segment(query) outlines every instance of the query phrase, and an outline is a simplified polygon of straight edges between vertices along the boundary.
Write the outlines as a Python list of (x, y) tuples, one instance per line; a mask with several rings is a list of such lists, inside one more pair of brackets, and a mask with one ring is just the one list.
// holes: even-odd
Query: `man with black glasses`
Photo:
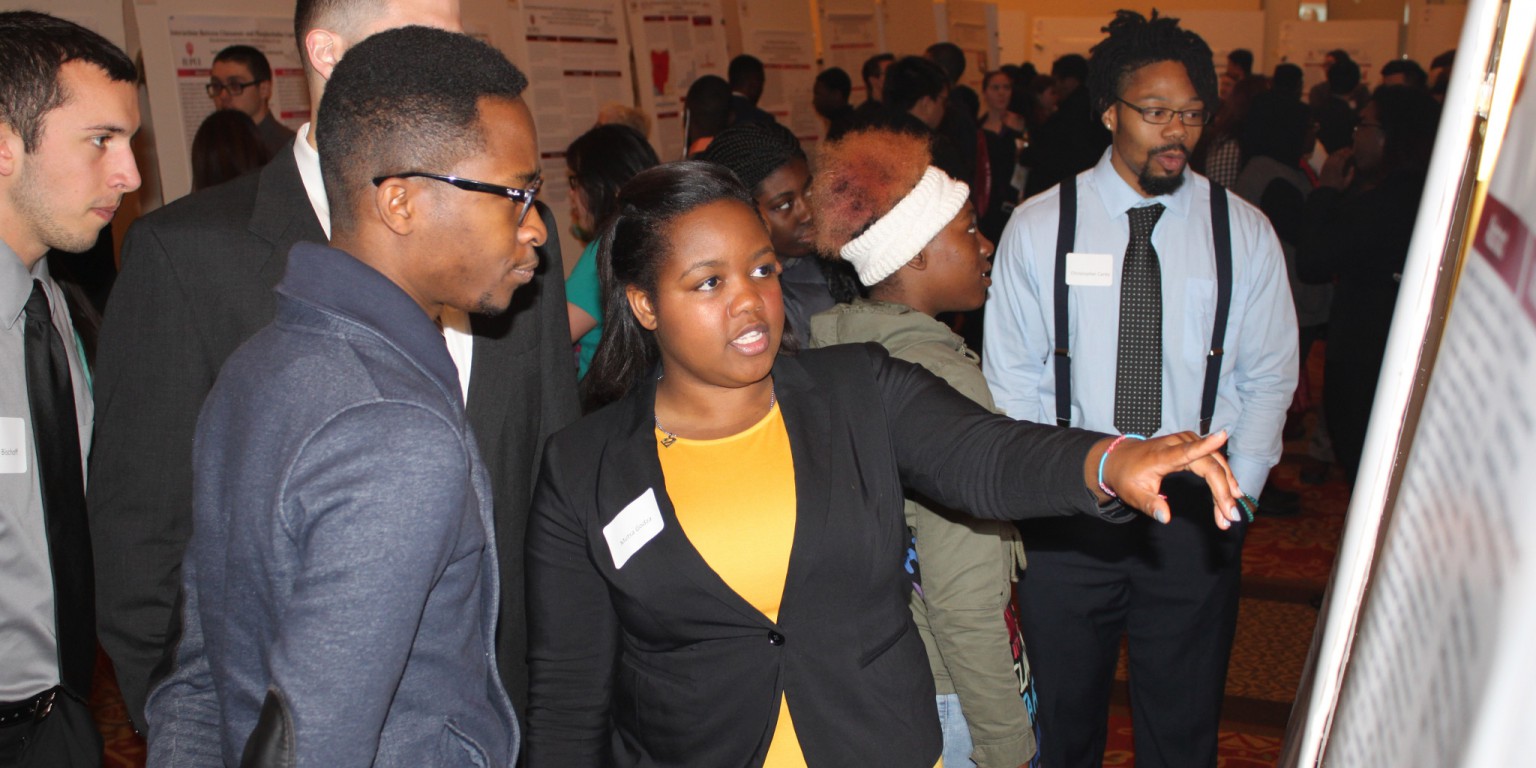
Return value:
[(256, 126), (257, 132), (269, 153), (275, 156), (295, 137), (295, 132), (276, 120), (270, 109), (270, 100), (273, 88), (273, 77), (269, 61), (259, 49), (246, 45), (234, 45), (221, 50), (215, 57), (210, 70), (210, 81), (205, 88), (218, 109), (236, 109), (250, 117)]
[[(1125, 439), (1226, 431), (1232, 472), (1245, 492), (1256, 498), (1281, 454), (1281, 428), (1296, 385), (1296, 322), (1280, 244), (1262, 212), (1186, 167), (1216, 99), (1216, 75), (1207, 43), (1172, 19), (1120, 11), (1093, 52), (1088, 84), (1095, 114), (1112, 135), (1112, 144), (1096, 165), (1018, 207), (1000, 241), (986, 317), (984, 372), (997, 404), (1012, 417), (1121, 434)], [(1172, 475), (1162, 486), (1174, 513), (1168, 526), (1144, 518), (1116, 527), (1083, 527), (1066, 518), (1022, 524), (1029, 565), (1018, 593), (1026, 644), (1036, 675), (1043, 766), (1078, 768), (1102, 764), (1109, 699), (1121, 637), (1127, 635), (1137, 766), (1215, 766), (1217, 731), (1237, 609), (1244, 525), (1223, 532), (1210, 525), (1211, 496)]]
[[(173, 617), (182, 551), (191, 532), (192, 446), (196, 417), (227, 356), (275, 316), (273, 288), (284, 274), (290, 248), (298, 241), (325, 243), (331, 233), (331, 203), (323, 182), (316, 132), (325, 128), (319, 120), (300, 127), (298, 138), (259, 172), (176, 201), (136, 221), (123, 244), (122, 266), (101, 331), (95, 388), (98, 406), (90, 492), (92, 535), (97, 551), (101, 640), (115, 667), (130, 717), (142, 730), (144, 700), (152, 673), (175, 640)], [(502, 583), (497, 655), (504, 682), (515, 703), (524, 703), (527, 685), (521, 540), (540, 452), (545, 438), (578, 416), (558, 238), (546, 238), (534, 282), (515, 293), (511, 310), (495, 317), (447, 309), (438, 318), (493, 485)], [(347, 50), (379, 31), (412, 24), (458, 30), (460, 25), (457, 0), (298, 0), (294, 27), (304, 60), (312, 108), (316, 113), (332, 72)], [(548, 221), (547, 209), (538, 204), (527, 216)], [(456, 194), (469, 194), (435, 181), (422, 181)], [(413, 61), (418, 54), (402, 49), (397, 55)]]
[(516, 716), (496, 668), (497, 552), (490, 477), (464, 407), (459, 374), (440, 330), (444, 308), (493, 316), (507, 311), (515, 291), (533, 281), (547, 230), (533, 208), (541, 173), (532, 117), (520, 96), (528, 81), (498, 51), (465, 35), (417, 26), (381, 32), (357, 45), (333, 71), (320, 111), (319, 145), (332, 222), (331, 246), (301, 242), (291, 250), (278, 294), (276, 319), (230, 356), (199, 417), (194, 454), (193, 532), (183, 564), (184, 628), (171, 675), (151, 691), (148, 703), (150, 763), (169, 767), (229, 764), (306, 765), (513, 766), (520, 745)]

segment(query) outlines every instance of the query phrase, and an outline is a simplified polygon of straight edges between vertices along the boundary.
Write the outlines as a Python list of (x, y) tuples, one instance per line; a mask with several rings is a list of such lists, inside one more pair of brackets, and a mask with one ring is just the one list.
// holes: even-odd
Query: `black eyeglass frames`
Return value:
[(1117, 96), (1116, 100), (1139, 113), (1144, 121), (1151, 124), (1164, 125), (1171, 123), (1176, 115), (1184, 126), (1196, 127), (1208, 124), (1211, 118), (1211, 112), (1202, 109), (1175, 110), (1164, 107), (1142, 107)]
[(534, 201), (542, 185), (542, 178), (535, 178), (527, 188), (518, 188), (460, 178), (455, 176), (413, 171), (385, 175), (373, 178), (372, 183), (377, 187), (390, 178), (425, 178), (446, 183), (464, 190), (500, 196), (522, 205), (517, 222), (517, 226), (522, 226), (533, 207)]
[(221, 91), (227, 90), (234, 96), (240, 96), (245, 89), (259, 84), (266, 81), (266, 79), (259, 79), (246, 82), (231, 81), (226, 83), (217, 81), (216, 80), (205, 85), (205, 90), (210, 97), (217, 97)]

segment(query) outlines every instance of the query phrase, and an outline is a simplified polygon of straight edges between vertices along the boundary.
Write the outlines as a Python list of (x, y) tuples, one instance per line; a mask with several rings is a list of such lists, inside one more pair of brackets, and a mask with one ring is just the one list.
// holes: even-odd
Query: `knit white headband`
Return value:
[(920, 252), (958, 213), (968, 198), (970, 188), (964, 183), (953, 179), (936, 167), (930, 166), (916, 186), (885, 215), (840, 250), (840, 256), (855, 266), (862, 283), (867, 286), (875, 285), (898, 270)]

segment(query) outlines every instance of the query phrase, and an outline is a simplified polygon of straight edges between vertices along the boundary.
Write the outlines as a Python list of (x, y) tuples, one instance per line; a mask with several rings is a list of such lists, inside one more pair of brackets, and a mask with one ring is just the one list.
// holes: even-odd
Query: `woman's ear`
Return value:
[(647, 330), (654, 332), (657, 328), (656, 314), (652, 297), (637, 286), (629, 285), (625, 287), (625, 292), (631, 311), (641, 326)]

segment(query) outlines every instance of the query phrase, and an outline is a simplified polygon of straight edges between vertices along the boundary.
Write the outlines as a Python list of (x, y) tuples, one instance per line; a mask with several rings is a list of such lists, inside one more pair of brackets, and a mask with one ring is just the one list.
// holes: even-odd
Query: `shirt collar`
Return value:
[(49, 274), (46, 257), (40, 258), (30, 271), (24, 265), (20, 257), (4, 241), (0, 241), (0, 320), (8, 330), (14, 329), (23, 316), (26, 303), (32, 293), (33, 279), (41, 279), (46, 283), (49, 279)]
[(1091, 172), (1091, 177), (1110, 217), (1125, 216), (1129, 208), (1157, 203), (1163, 204), (1168, 212), (1182, 219), (1186, 216), (1191, 205), (1194, 186), (1200, 182), (1200, 177), (1186, 166), (1184, 172), (1185, 180), (1175, 192), (1151, 198), (1145, 198), (1119, 175), (1112, 163), (1113, 147), (1109, 147)]
[(297, 132), (293, 146), (294, 155), (304, 188), (318, 220), (328, 239), (331, 233), (331, 220), (327, 195), (324, 187), (319, 155), (314, 147), (310, 146), (308, 139), (313, 123), (307, 121)]
[(398, 286), (376, 270), (343, 251), (324, 245), (302, 241), (295, 244), (290, 252), (286, 273), (276, 289), (282, 296), (340, 314), (371, 328), (402, 349), (405, 354), (427, 369), (446, 391), (462, 396), (457, 368), (450, 356), (442, 333), (419, 305)]

